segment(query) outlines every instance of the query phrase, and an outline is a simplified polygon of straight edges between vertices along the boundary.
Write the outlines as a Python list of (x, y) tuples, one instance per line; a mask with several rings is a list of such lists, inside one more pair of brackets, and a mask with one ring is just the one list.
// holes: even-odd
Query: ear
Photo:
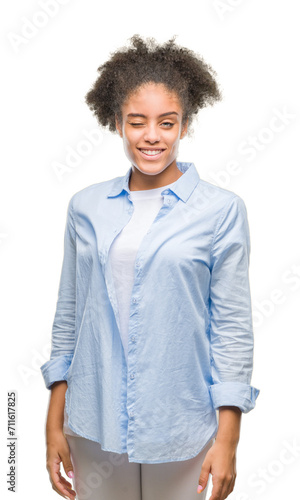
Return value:
[(189, 122), (188, 118), (182, 128), (180, 138), (181, 139), (187, 134), (188, 126), (188, 120)]
[(122, 128), (117, 117), (117, 115), (115, 115), (115, 122), (117, 131), (119, 134), (122, 139)]

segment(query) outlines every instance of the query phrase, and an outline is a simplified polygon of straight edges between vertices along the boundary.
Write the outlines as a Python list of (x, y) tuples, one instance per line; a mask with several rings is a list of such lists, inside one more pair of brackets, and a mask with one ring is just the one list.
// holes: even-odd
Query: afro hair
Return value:
[(129, 96), (141, 86), (151, 82), (163, 84), (171, 92), (176, 92), (183, 110), (182, 124), (189, 120), (189, 129), (194, 116), (204, 107), (222, 99), (220, 90), (214, 77), (215, 71), (205, 62), (201, 56), (189, 49), (175, 44), (176, 35), (166, 42), (160, 45), (152, 38), (147, 38), (145, 41), (137, 34), (130, 38), (131, 46), (121, 48), (111, 54), (111, 58), (98, 68), (99, 76), (85, 97), (85, 101), (97, 119), (100, 126), (107, 127), (112, 132), (116, 132), (115, 117), (122, 123), (122, 106)]

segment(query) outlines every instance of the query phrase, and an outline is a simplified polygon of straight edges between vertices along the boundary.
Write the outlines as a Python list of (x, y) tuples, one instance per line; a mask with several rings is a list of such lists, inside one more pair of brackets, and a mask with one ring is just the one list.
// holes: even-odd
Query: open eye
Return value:
[[(162, 125), (166, 128), (172, 128), (174, 125), (174, 123), (170, 122), (164, 122), (160, 125)], [(135, 127), (138, 126), (142, 126), (145, 124), (138, 122), (129, 122), (129, 124)]]
[(162, 125), (166, 125), (168, 127), (166, 128), (171, 128), (174, 124), (175, 123), (167, 122), (163, 122)]

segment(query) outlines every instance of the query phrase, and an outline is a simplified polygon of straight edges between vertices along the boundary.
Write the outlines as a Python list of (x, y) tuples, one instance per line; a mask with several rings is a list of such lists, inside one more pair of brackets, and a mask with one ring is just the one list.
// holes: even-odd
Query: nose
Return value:
[(151, 143), (159, 142), (160, 140), (160, 131), (158, 127), (154, 124), (148, 124), (145, 129), (144, 132), (144, 140)]

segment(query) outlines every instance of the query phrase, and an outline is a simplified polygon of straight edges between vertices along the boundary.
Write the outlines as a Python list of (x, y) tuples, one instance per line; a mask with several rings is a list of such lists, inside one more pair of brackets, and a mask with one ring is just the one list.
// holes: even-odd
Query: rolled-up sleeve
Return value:
[(253, 335), (252, 312), (249, 277), (250, 238), (246, 207), (244, 201), (235, 194), (222, 213), (217, 224), (212, 244), (210, 295), (209, 299), (210, 309), (210, 352), (212, 383), (209, 388), (215, 410), (221, 406), (238, 406), (242, 412), (246, 413), (253, 409), (260, 391), (254, 387), (250, 385), (253, 367)]
[(73, 211), (73, 196), (68, 205), (64, 237), (64, 253), (62, 266), (55, 314), (52, 328), (51, 347), (50, 359), (40, 367), (45, 383), (47, 389), (51, 389), (51, 385), (57, 381), (66, 380), (66, 374), (71, 364), (73, 356), (75, 336), (76, 289), (76, 235)]

